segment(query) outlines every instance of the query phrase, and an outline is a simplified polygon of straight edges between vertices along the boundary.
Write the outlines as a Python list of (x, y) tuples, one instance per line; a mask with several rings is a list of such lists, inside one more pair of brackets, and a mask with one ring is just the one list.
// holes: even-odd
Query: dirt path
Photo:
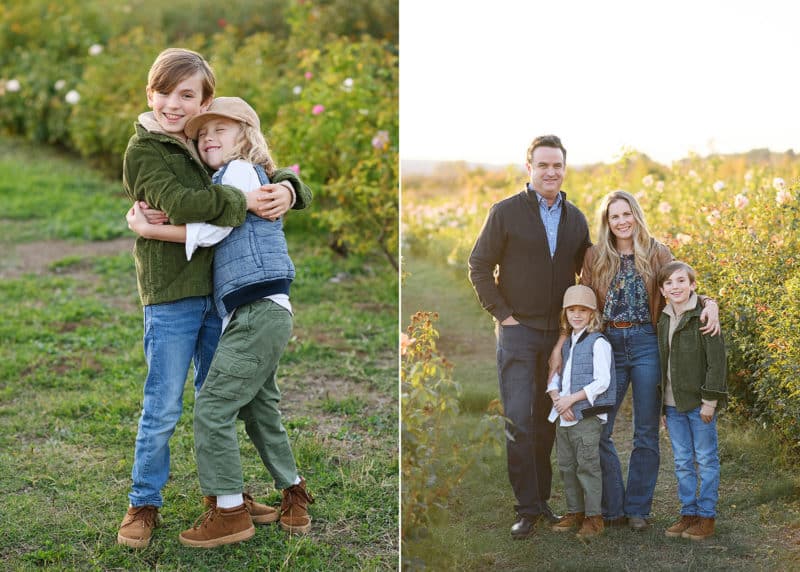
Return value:
[(40, 274), (47, 272), (51, 264), (69, 257), (79, 257), (108, 256), (132, 251), (134, 238), (121, 238), (108, 241), (76, 242), (61, 240), (40, 241), (20, 244), (2, 243), (2, 255), (0, 255), (0, 278), (15, 278), (27, 273)]

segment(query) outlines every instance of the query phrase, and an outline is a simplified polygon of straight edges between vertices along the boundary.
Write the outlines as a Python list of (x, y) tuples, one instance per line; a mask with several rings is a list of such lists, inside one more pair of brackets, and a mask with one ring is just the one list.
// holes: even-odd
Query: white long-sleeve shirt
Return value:
[[(213, 246), (220, 242), (232, 232), (233, 227), (222, 227), (203, 222), (204, 223), (187, 223), (186, 228), (186, 238), (185, 249), (187, 260), (191, 260), (193, 254), (197, 248)], [(257, 189), (262, 186), (257, 173), (252, 164), (246, 161), (237, 159), (230, 162), (222, 178), (221, 183), (227, 185), (235, 187), (247, 193)], [(291, 313), (292, 307), (287, 294), (276, 294), (265, 297), (284, 307)], [(223, 317), (223, 331), (227, 326), (233, 314), (233, 312)]]
[[(593, 405), (596, 397), (606, 391), (610, 384), (612, 353), (611, 344), (605, 339), (600, 337), (593, 343), (593, 380), (583, 388), (588, 402)], [(547, 387), (547, 392), (558, 390), (560, 378), (563, 380), (559, 396), (567, 396), (571, 394), (571, 373), (573, 350), (578, 340), (585, 329), (571, 334), (571, 345), (568, 358), (562, 369), (563, 373), (561, 377), (556, 373)], [(549, 422), (554, 422), (559, 416), (554, 406), (548, 418)], [(562, 416), (559, 424), (564, 427), (575, 425), (579, 421), (565, 421)], [(603, 423), (607, 422), (607, 413), (597, 414), (598, 419)]]

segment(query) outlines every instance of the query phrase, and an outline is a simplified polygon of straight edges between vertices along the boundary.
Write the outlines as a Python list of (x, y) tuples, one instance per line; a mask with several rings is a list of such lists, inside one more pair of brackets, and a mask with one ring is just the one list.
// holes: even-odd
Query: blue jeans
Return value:
[(497, 326), (497, 362), (500, 393), (505, 415), (509, 420), (506, 424), (506, 446), (509, 479), (517, 501), (515, 508), (519, 516), (536, 516), (548, 508), (546, 502), (550, 497), (552, 473), (550, 457), (555, 435), (555, 424), (546, 421), (553, 403), (546, 394), (547, 378), (547, 360), (557, 339), (557, 333), (533, 329), (520, 324), (512, 326)]
[[(645, 518), (650, 515), (659, 467), (659, 430), (660, 404), (659, 389), (661, 374), (657, 337), (654, 327), (648, 323), (621, 329), (608, 327), (605, 331), (614, 352), (617, 387), (617, 398), (615, 407), (609, 414), (600, 439), (600, 455), (603, 478), (603, 492), (602, 511), (605, 519), (615, 519), (623, 516)], [(628, 386), (632, 385), (634, 424), (633, 449), (631, 453), (628, 471), (627, 487), (623, 487), (621, 465), (612, 438), (615, 419), (620, 406), (624, 399)]]
[[(681, 413), (674, 407), (666, 406), (666, 421), (674, 456), (675, 471), (678, 484), (678, 496), (681, 503), (681, 514), (699, 516), (705, 518), (715, 518), (720, 476), (720, 465), (718, 451), (716, 414), (710, 423), (703, 422), (700, 416), (700, 407)], [(698, 479), (700, 484), (698, 493)]]
[(138, 427), (132, 473), (132, 488), (128, 498), (132, 506), (152, 505), (159, 507), (163, 505), (161, 491), (169, 478), (170, 452), (168, 442), (182, 413), (183, 391), (190, 363), (194, 364), (194, 388), (197, 395), (210, 367), (221, 333), (221, 322), (210, 297), (193, 297), (162, 304), (144, 306), (144, 350), (148, 371), (144, 386), (143, 406)]

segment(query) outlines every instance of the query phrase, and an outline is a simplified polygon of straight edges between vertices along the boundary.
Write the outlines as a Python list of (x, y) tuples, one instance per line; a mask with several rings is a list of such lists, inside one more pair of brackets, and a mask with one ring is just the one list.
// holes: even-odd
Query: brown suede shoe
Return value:
[(314, 499), (306, 489), (306, 483), (305, 479), (301, 477), (301, 482), (282, 491), (283, 498), (281, 503), (280, 520), (281, 527), (285, 530), (291, 533), (304, 533), (311, 529), (311, 518), (308, 513), (307, 506), (314, 503)]
[(594, 515), (585, 517), (581, 527), (577, 534), (577, 536), (584, 539), (598, 536), (603, 533), (604, 525), (602, 515)]
[(573, 530), (577, 528), (580, 528), (583, 523), (585, 515), (582, 511), (578, 513), (568, 513), (556, 524), (551, 527), (551, 530), (558, 532), (564, 532)]
[(676, 538), (681, 537), (683, 532), (692, 526), (697, 521), (697, 516), (693, 515), (681, 515), (682, 518), (665, 530), (665, 536), (672, 538)]
[(153, 528), (159, 525), (161, 521), (157, 506), (145, 505), (138, 507), (129, 507), (120, 527), (117, 540), (119, 544), (128, 546), (134, 548), (143, 548), (148, 546), (152, 533)]
[(220, 509), (215, 506), (199, 517), (192, 528), (184, 531), (179, 535), (179, 541), (185, 545), (195, 547), (210, 548), (242, 541), (252, 538), (255, 533), (255, 529), (250, 516), (244, 503), (242, 505), (229, 509)]
[(254, 524), (268, 524), (278, 521), (280, 517), (280, 512), (275, 508), (271, 506), (256, 502), (251, 495), (247, 493), (243, 493), (244, 500), (245, 504)]
[(698, 517), (694, 524), (681, 533), (681, 537), (693, 540), (703, 540), (713, 535), (715, 528), (715, 518)]
[[(266, 524), (278, 521), (280, 514), (278, 510), (274, 507), (256, 502), (251, 495), (247, 493), (243, 493), (244, 503), (251, 517), (254, 524)], [(205, 496), (203, 500), (204, 504), (210, 508), (216, 508), (216, 496)]]

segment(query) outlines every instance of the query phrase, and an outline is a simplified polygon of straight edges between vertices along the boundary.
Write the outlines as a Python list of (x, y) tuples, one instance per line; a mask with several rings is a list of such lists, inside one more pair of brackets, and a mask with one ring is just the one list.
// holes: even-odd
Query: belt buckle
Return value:
[(612, 321), (611, 323), (612, 327), (616, 328), (617, 329), (627, 329), (631, 327), (632, 327), (633, 323), (628, 321)]

